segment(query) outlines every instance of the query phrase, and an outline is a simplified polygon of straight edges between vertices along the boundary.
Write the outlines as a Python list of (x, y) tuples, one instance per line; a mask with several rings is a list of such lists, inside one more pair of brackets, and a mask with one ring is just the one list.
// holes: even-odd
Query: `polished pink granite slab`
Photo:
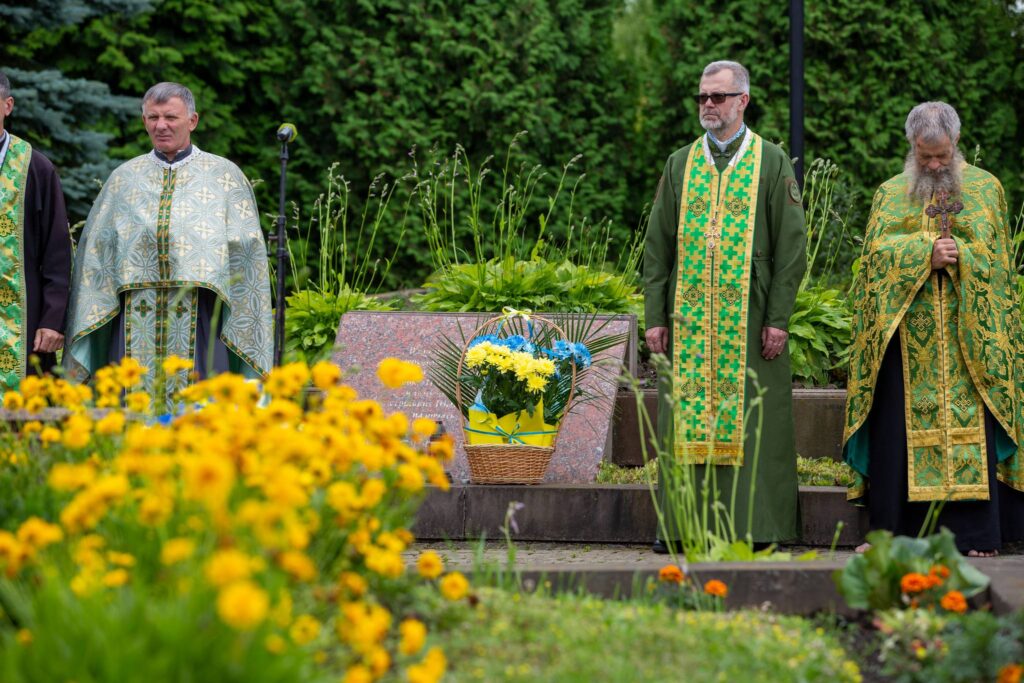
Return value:
[[(411, 418), (428, 417), (441, 422), (456, 441), (456, 457), (447, 468), (456, 482), (467, 481), (469, 476), (463, 445), (463, 422), (459, 411), (428, 381), (394, 390), (383, 387), (376, 375), (377, 364), (386, 357), (395, 357), (419, 364), (426, 371), (438, 340), (445, 336), (459, 344), (493, 314), (460, 314), (405, 312), (352, 311), (341, 318), (333, 360), (347, 373), (345, 381), (359, 392), (360, 396), (378, 400), (388, 412), (402, 412)], [(544, 482), (590, 483), (595, 480), (600, 462), (605, 458), (617, 384), (622, 365), (635, 366), (635, 319), (631, 316), (600, 316), (598, 320), (607, 322), (601, 334), (627, 334), (631, 341), (613, 348), (594, 359), (598, 369), (589, 373), (583, 386), (601, 399), (577, 404), (563, 423)]]

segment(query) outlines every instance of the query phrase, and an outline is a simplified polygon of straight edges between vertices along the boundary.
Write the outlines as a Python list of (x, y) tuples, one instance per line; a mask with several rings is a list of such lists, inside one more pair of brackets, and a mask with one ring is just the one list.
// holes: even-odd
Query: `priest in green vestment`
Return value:
[(71, 243), (61, 183), (56, 170), (50, 160), (24, 140), (5, 129), (5, 121), (15, 109), (9, 78), (0, 71), (0, 391), (18, 388), (26, 373), (50, 372), (56, 364), (56, 351), (63, 346), (64, 321), (71, 267)]
[(1024, 341), (1004, 194), (1000, 181), (984, 170), (966, 163), (958, 148), (961, 121), (952, 106), (941, 102), (928, 102), (913, 108), (905, 124), (910, 148), (903, 173), (885, 182), (876, 192), (866, 231), (859, 271), (850, 295), (854, 315), (844, 443), (845, 459), (859, 475), (849, 497), (867, 502), (871, 527), (916, 536), (933, 501), (946, 501), (937, 523), (954, 531), (959, 549), (974, 555), (994, 555), (1005, 541), (1019, 539), (1024, 528), (1024, 418)]
[[(673, 376), (660, 378), (658, 425), (664, 457), (672, 458), (678, 466), (660, 465), (659, 499), (668, 527), (658, 530), (655, 552), (667, 552), (667, 543), (686, 546), (685, 529), (676, 528), (674, 508), (679, 506), (679, 487), (690, 486), (699, 499), (695, 509), (702, 525), (714, 531), (730, 526), (740, 540), (748, 536), (757, 544), (793, 540), (798, 536), (798, 495), (787, 326), (806, 265), (804, 216), (799, 187), (787, 154), (746, 127), (742, 117), (749, 100), (749, 74), (739, 63), (722, 61), (707, 65), (700, 82), (700, 123), (708, 133), (668, 157), (654, 203), (646, 239), (644, 261), (646, 340), (652, 353), (666, 353), (671, 360)], [(761, 414), (746, 422), (745, 415), (757, 388), (747, 369), (756, 373), (757, 383), (765, 391)], [(715, 499), (733, 514), (730, 522), (716, 513)], [(676, 479), (683, 469), (694, 474), (684, 482)], [(706, 477), (711, 495), (705, 500), (701, 497)], [(761, 422), (760, 439), (755, 438), (756, 423)], [(747, 504), (754, 486), (753, 510)]]
[(171, 355), (191, 360), (198, 376), (230, 370), (257, 379), (271, 368), (273, 338), (267, 254), (252, 187), (238, 167), (226, 159), (201, 150), (190, 141), (199, 119), (190, 89), (175, 83), (161, 83), (148, 90), (142, 101), (143, 121), (155, 149), (121, 165), (111, 174), (94, 203), (81, 236), (73, 272), (67, 327), (68, 348), (63, 359), (70, 376), (84, 380), (103, 366), (131, 356), (148, 369), (146, 387), (152, 388), (161, 361)]

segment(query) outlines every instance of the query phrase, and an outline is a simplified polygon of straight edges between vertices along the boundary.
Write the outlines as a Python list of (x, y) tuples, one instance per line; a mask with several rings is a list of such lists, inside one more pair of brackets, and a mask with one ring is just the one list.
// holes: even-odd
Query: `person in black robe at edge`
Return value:
[[(23, 201), (24, 228), (22, 244), (23, 253), (18, 255), (23, 265), (26, 309), (22, 311), (25, 327), (25, 367), (19, 369), (18, 375), (50, 372), (56, 365), (56, 352), (63, 347), (65, 314), (68, 301), (72, 249), (66, 207), (60, 179), (52, 162), (36, 149), (32, 148), (23, 197), (1, 195), (0, 215), (8, 212), (11, 202)], [(11, 144), (20, 140), (5, 129), (5, 121), (15, 109), (9, 78), (0, 71), (0, 172), (8, 159)]]

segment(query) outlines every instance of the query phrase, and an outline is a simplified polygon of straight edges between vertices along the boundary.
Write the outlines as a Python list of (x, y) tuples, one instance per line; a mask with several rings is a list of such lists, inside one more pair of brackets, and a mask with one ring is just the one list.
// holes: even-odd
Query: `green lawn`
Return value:
[(800, 618), (753, 612), (714, 613), (673, 610), (664, 605), (606, 601), (586, 596), (545, 596), (517, 594), (486, 588), (479, 593), (480, 603), (452, 628), (435, 635), (449, 657), (451, 681), (548, 681), (589, 683), (593, 681), (686, 681), (692, 683), (719, 681), (826, 681), (833, 683), (860, 681), (860, 674), (832, 634)]

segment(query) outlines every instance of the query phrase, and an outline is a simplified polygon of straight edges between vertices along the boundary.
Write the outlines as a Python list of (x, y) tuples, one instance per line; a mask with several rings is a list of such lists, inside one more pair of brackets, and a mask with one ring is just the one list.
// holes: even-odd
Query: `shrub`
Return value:
[[(144, 369), (128, 358), (120, 366), (97, 373), (96, 403), (112, 408), (104, 417), (88, 411), (93, 391), (58, 380), (24, 380), (21, 394), (9, 393), (4, 402), (24, 402), (36, 412), (49, 403), (70, 411), (53, 435), (44, 430), (5, 435), (5, 446), (11, 453), (0, 469), (33, 467), (25, 490), (2, 490), (3, 496), (24, 499), (8, 507), (34, 516), (6, 521), (14, 531), (0, 531), (0, 602), (5, 618), (0, 624), (1, 676), (5, 681), (102, 680), (283, 681), (337, 680), (342, 673), (415, 671), (421, 680), (436, 680), (445, 668), (443, 653), (425, 650), (426, 625), (438, 602), (462, 600), (465, 578), (450, 572), (434, 587), (407, 573), (402, 554), (413, 540), (409, 530), (426, 482), (448, 487), (439, 456), (451, 455), (450, 439), (431, 440), (434, 422), (384, 414), (376, 402), (357, 399), (353, 390), (339, 384), (340, 369), (328, 364), (274, 368), (264, 384), (267, 400), (263, 406), (258, 386), (237, 375), (221, 375), (183, 390), (180, 395), (194, 409), (158, 419), (135, 397)], [(169, 358), (165, 374), (183, 379), (182, 371)], [(125, 414), (121, 396), (126, 404), (138, 407), (138, 414)], [(439, 565), (430, 572), (431, 582), (443, 573)], [(304, 399), (310, 383), (320, 393)], [(417, 599), (425, 591), (436, 597)]]

